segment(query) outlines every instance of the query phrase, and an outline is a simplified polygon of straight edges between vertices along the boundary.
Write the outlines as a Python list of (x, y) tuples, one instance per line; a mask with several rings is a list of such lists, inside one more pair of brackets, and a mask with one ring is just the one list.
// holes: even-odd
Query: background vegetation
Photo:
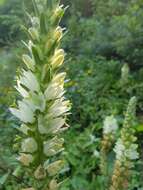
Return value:
[[(66, 83), (67, 89), (67, 96), (72, 100), (72, 114), (69, 119), (71, 129), (65, 133), (66, 143), (65, 157), (67, 161), (67, 166), (63, 172), (65, 176), (70, 176), (62, 187), (62, 190), (88, 190), (101, 189), (102, 180), (96, 178), (96, 172), (98, 171), (99, 159), (96, 152), (99, 151), (99, 144), (102, 133), (103, 120), (108, 115), (115, 114), (119, 123), (122, 124), (123, 119), (123, 115), (130, 97), (137, 96), (138, 101), (137, 110), (136, 132), (138, 137), (140, 155), (141, 159), (137, 163), (137, 170), (131, 180), (130, 190), (143, 190), (143, 161), (143, 153), (142, 149), (143, 145), (143, 67), (143, 0), (75, 0), (61, 0), (65, 4), (70, 5), (62, 25), (68, 28), (68, 34), (64, 37), (63, 46), (67, 53), (67, 61), (65, 65), (70, 80)], [(0, 2), (0, 56), (1, 58), (0, 65), (0, 132), (1, 136), (0, 141), (0, 189), (13, 190), (19, 189), (25, 183), (30, 183), (21, 174), (18, 178), (11, 176), (12, 172), (17, 164), (15, 161), (15, 149), (17, 148), (12, 146), (16, 132), (15, 128), (18, 123), (9, 112), (8, 108), (16, 94), (13, 88), (15, 72), (21, 65), (19, 57), (24, 48), (21, 43), (21, 39), (27, 39), (21, 25), (26, 23), (26, 17), (24, 13), (25, 7), (32, 11), (31, 2), (27, 0), (23, 1), (19, 0), (4, 0)]]

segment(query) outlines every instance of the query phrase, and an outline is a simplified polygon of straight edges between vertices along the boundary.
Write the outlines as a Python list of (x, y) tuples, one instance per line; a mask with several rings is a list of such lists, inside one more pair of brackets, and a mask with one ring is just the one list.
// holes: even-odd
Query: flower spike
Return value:
[[(60, 71), (60, 69), (64, 63), (65, 58), (65, 54), (64, 50), (60, 48), (60, 43), (64, 32), (59, 24), (64, 14), (65, 10), (64, 6), (59, 4), (59, 1), (43, 0), (32, 0), (35, 12), (35, 16), (28, 16), (32, 25), (27, 30), (29, 41), (28, 43), (23, 42), (28, 50), (29, 54), (23, 54), (22, 59), (24, 66), (17, 78), (16, 85), (15, 87), (21, 96), (21, 100), (17, 101), (17, 107), (10, 108), (10, 111), (21, 121), (21, 125), (18, 129), (21, 133), (21, 138), (19, 154), (17, 159), (30, 173), (30, 177), (36, 181), (37, 183), (31, 184), (32, 187), (26, 189), (33, 189), (37, 190), (39, 188), (43, 190), (59, 189), (58, 175), (65, 162), (57, 156), (64, 150), (64, 139), (60, 137), (61, 132), (68, 128), (62, 126), (68, 126), (65, 121), (70, 110), (70, 102), (64, 97), (65, 91), (64, 86), (66, 73)], [(38, 187), (34, 185), (38, 184)]]

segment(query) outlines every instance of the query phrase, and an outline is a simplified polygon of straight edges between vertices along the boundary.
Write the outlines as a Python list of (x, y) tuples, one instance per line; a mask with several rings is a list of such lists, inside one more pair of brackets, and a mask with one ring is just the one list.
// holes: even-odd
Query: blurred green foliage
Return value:
[(94, 4), (90, 7), (91, 11), (91, 17), (85, 17), (83, 13), (80, 11), (83, 3), (79, 3), (77, 7), (80, 7), (80, 9), (75, 9), (76, 5), (76, 1), (74, 1), (73, 6), (75, 8), (71, 9), (71, 16), (68, 20), (69, 24), (69, 36), (67, 40), (67, 46), (68, 50), (72, 51), (75, 55), (83, 54), (86, 56), (94, 57), (97, 55), (101, 55), (106, 57), (109, 59), (113, 58), (115, 59), (122, 60), (129, 63), (133, 68), (136, 66), (142, 66), (143, 52), (142, 53), (143, 39), (142, 35), (143, 31), (143, 26), (142, 21), (143, 17), (143, 13), (142, 9), (143, 3), (141, 0), (132, 0), (128, 1), (118, 0), (93, 0), (92, 4)]
[[(66, 143), (65, 157), (69, 165), (64, 175), (70, 176), (63, 186), (61, 190), (94, 190), (92, 189), (102, 190), (102, 178), (97, 178), (98, 170), (99, 159), (95, 151), (100, 151), (100, 139), (102, 135), (102, 127), (103, 119), (108, 115), (113, 114), (117, 115), (118, 120), (122, 125), (123, 115), (130, 96), (137, 96), (138, 101), (137, 110), (137, 128), (140, 133), (138, 143), (139, 141), (141, 157), (143, 157), (142, 147), (143, 145), (142, 135), (143, 127), (143, 119), (142, 115), (143, 111), (143, 26), (143, 0), (75, 0), (62, 0), (63, 3), (71, 5), (62, 24), (68, 28), (68, 32), (63, 41), (63, 46), (68, 54), (65, 68), (67, 71), (69, 80), (66, 85), (67, 89), (67, 96), (72, 100), (72, 114), (69, 119), (72, 128), (65, 133)], [(24, 9), (23, 1), (19, 0), (5, 0), (0, 7), (0, 44), (1, 48), (0, 53), (1, 58), (0, 65), (0, 104), (1, 108), (0, 113), (0, 131), (1, 135), (0, 142), (0, 177), (10, 172), (16, 167), (14, 152), (12, 146), (14, 137), (16, 132), (13, 128), (19, 123), (9, 114), (8, 107), (12, 102), (15, 95), (13, 91), (14, 78), (16, 70), (21, 64), (19, 57), (23, 48), (20, 42), (25, 36), (20, 26), (26, 22), (26, 17), (24, 13)], [(143, 164), (141, 159), (137, 164), (137, 170), (131, 180), (131, 185), (130, 190), (141, 190), (143, 187), (142, 181), (143, 173)], [(17, 179), (9, 175), (2, 179), (3, 181), (8, 177), (2, 188), (8, 190), (15, 190), (15, 184), (19, 183), (18, 189), (28, 180), (23, 177)], [(129, 71), (124, 79), (121, 70), (126, 63), (129, 67)], [(31, 1), (25, 0), (25, 6), (32, 11)]]

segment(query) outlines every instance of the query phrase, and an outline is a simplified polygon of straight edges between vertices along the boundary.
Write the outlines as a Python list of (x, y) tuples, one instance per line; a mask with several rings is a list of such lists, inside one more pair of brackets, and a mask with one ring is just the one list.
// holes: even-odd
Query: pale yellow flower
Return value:
[(64, 60), (64, 55), (60, 55), (56, 56), (53, 60), (51, 64), (53, 68), (57, 68), (61, 66), (63, 64)]
[(56, 161), (48, 165), (48, 167), (46, 169), (51, 177), (52, 176), (53, 176), (57, 174), (61, 169), (63, 165), (63, 161), (61, 160), (57, 160), (59, 161)]
[(38, 167), (34, 173), (35, 178), (38, 179), (42, 179), (46, 177), (46, 172), (44, 168), (40, 165), (39, 167), (38, 165)]
[(19, 157), (16, 159), (19, 161), (24, 165), (27, 166), (31, 165), (29, 164), (32, 163), (33, 159), (33, 156), (31, 154), (27, 154), (21, 153)]
[(21, 147), (23, 152), (25, 152), (32, 153), (36, 151), (38, 147), (37, 144), (37, 143), (34, 138), (29, 138), (25, 139), (22, 143), (22, 146)]
[(61, 27), (59, 26), (58, 26), (55, 31), (54, 34), (54, 39), (58, 41), (59, 42), (63, 36), (63, 31)]

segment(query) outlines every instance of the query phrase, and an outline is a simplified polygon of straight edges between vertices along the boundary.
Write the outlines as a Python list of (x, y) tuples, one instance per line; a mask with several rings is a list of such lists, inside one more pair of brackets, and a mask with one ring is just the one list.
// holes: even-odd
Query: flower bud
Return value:
[(52, 40), (48, 38), (48, 39), (45, 45), (45, 53), (49, 52), (50, 48), (51, 49), (53, 44), (53, 40)]
[(53, 68), (55, 68), (59, 67), (63, 64), (64, 60), (64, 55), (60, 55), (56, 57), (55, 57), (51, 64), (52, 64)]
[(121, 70), (121, 76), (122, 80), (127, 80), (129, 75), (129, 71), (130, 71), (128, 64), (124, 64)]
[(27, 126), (28, 125), (23, 124), (20, 126), (21, 127), (17, 129), (23, 133), (23, 134), (27, 135), (29, 130), (31, 129)]
[(59, 27), (61, 26), (57, 27), (54, 33), (54, 38), (58, 43), (60, 41), (63, 36), (63, 31), (61, 27)]
[(18, 156), (18, 161), (20, 161), (23, 165), (27, 166), (31, 165), (29, 164), (32, 163), (33, 159), (33, 156), (29, 154), (27, 154), (21, 153), (19, 157)]
[(31, 27), (31, 29), (30, 27), (28, 31), (31, 36), (33, 40), (35, 40), (39, 38), (39, 36), (38, 32), (35, 28)]
[(59, 6), (55, 9), (53, 17), (53, 21), (55, 22), (59, 22), (64, 12), (64, 9), (62, 7), (64, 6), (62, 5), (60, 6)]
[(57, 174), (61, 169), (63, 165), (63, 161), (61, 160), (57, 160), (59, 161), (56, 161), (48, 165), (48, 167), (46, 168), (50, 176), (53, 176)]
[(59, 138), (58, 140), (57, 135), (56, 137), (49, 141), (44, 142), (44, 154), (48, 156), (52, 156), (57, 153), (63, 150), (62, 146), (63, 148), (64, 139), (63, 138)]
[(65, 84), (58, 85), (60, 84), (52, 82), (48, 85), (47, 90), (46, 88), (44, 95), (45, 93), (46, 100), (50, 100), (60, 98), (64, 93), (65, 92), (63, 86)]
[(25, 54), (22, 56), (23, 63), (24, 62), (26, 64), (27, 68), (33, 71), (34, 69), (34, 62), (31, 57)]
[(113, 175), (112, 178), (113, 181), (116, 181), (118, 177), (115, 175)]
[(64, 84), (65, 76), (66, 78), (66, 74), (67, 73), (63, 72), (61, 73), (60, 73), (54, 76), (52, 81), (55, 83), (59, 83), (57, 84), (62, 85)]
[(54, 57), (57, 57), (61, 55), (64, 55), (65, 53), (63, 49), (57, 49), (55, 52)]
[(38, 147), (36, 141), (32, 138), (27, 138), (27, 140), (26, 138), (22, 144), (22, 150), (23, 152), (27, 152), (32, 153), (36, 151)]
[(47, 148), (44, 144), (44, 154), (47, 156), (52, 156), (56, 154), (56, 151), (53, 149), (49, 149), (47, 144)]
[(58, 190), (58, 186), (59, 186), (56, 180), (54, 178), (52, 181), (51, 179), (49, 186), (49, 190)]
[(38, 165), (38, 167), (34, 173), (35, 178), (38, 179), (42, 179), (46, 177), (46, 172), (44, 168), (40, 165), (39, 167)]

